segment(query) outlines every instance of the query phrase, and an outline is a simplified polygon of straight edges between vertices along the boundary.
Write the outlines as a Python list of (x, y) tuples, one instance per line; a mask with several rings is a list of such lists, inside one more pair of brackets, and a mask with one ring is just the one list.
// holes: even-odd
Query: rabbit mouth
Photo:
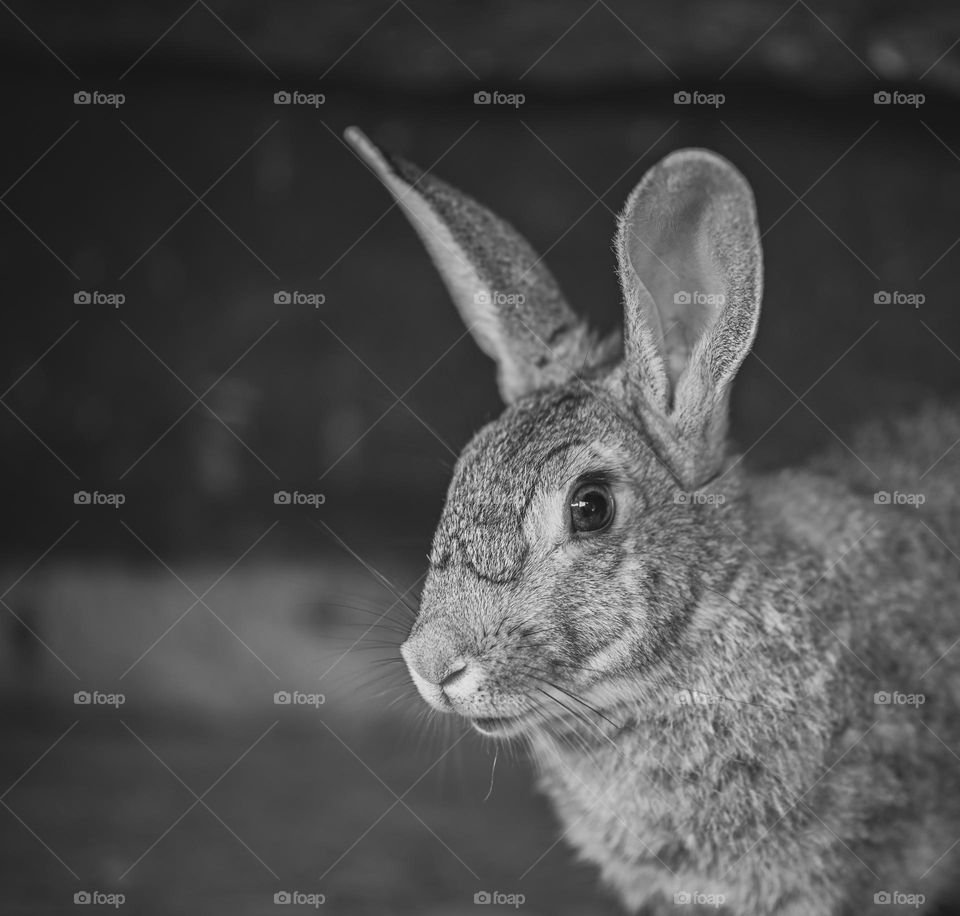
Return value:
[(481, 717), (471, 719), (471, 723), (475, 730), (484, 736), (493, 737), (507, 737), (515, 735), (524, 728), (524, 724), (530, 719), (526, 714), (500, 717)]

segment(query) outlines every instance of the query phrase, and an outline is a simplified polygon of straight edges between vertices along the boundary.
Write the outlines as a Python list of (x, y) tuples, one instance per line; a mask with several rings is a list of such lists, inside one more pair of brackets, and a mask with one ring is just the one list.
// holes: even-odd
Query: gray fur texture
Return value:
[[(852, 447), (880, 476), (880, 486), (845, 449), (810, 466), (763, 477), (750, 474), (725, 445), (728, 385), (752, 343), (760, 306), (760, 258), (752, 196), (742, 176), (717, 155), (696, 150), (672, 154), (642, 180), (621, 218), (617, 244), (625, 303), (624, 359), (610, 349), (574, 365), (553, 350), (552, 366), (513, 372), (508, 409), (476, 435), (458, 461), (435, 539), (419, 615), (402, 650), (413, 680), (432, 707), (469, 718), (481, 733), (527, 745), (568, 840), (634, 912), (723, 912), (745, 916), (828, 916), (872, 912), (877, 893), (893, 899), (877, 913), (917, 912), (907, 895), (923, 895), (928, 909), (955, 884), (960, 858), (960, 647), (960, 558), (960, 448), (960, 412), (930, 405), (912, 417), (866, 429)], [(447, 279), (454, 285), (506, 272), (512, 240), (476, 209), (444, 184), (441, 192), (423, 189), (435, 218), (474, 269)], [(589, 535), (570, 532), (570, 492), (583, 479), (601, 479), (616, 502), (608, 529)], [(503, 365), (530, 355), (529, 340), (508, 315), (499, 315), (489, 352)], [(523, 323), (551, 327), (559, 302), (552, 279), (542, 297), (535, 295)], [(923, 506), (874, 499), (879, 488), (926, 495)], [(700, 305), (674, 293), (700, 283)], [(529, 247), (522, 243), (515, 263), (529, 264)]]

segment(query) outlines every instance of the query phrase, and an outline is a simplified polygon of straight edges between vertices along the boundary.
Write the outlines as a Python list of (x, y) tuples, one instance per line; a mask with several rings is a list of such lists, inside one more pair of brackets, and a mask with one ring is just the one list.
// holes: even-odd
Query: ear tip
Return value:
[(702, 147), (687, 147), (675, 150), (667, 155), (662, 161), (666, 165), (699, 164), (697, 163), (710, 164), (731, 165), (730, 161), (712, 150)]
[(364, 142), (370, 142), (364, 133), (357, 125), (350, 125), (344, 129), (343, 135), (346, 141), (352, 146), (356, 148)]
[(385, 163), (385, 158), (382, 152), (359, 127), (352, 125), (345, 129), (343, 135), (345, 140), (364, 161), (379, 171)]
[(421, 176), (421, 171), (411, 163), (399, 156), (388, 152), (378, 146), (357, 126), (351, 125), (344, 130), (344, 138), (363, 161), (386, 183), (399, 180), (407, 184), (414, 184)]
[(750, 193), (750, 186), (746, 179), (737, 167), (725, 157), (707, 148), (691, 147), (677, 150), (667, 155), (660, 163), (660, 167), (667, 171), (677, 171), (688, 172), (695, 170), (705, 173), (710, 173), (728, 182), (732, 180), (736, 184)]

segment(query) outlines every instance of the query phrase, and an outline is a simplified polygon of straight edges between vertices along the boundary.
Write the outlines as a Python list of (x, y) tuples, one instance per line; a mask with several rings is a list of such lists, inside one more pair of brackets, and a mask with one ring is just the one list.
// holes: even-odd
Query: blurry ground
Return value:
[[(354, 651), (330, 667), (392, 599), (378, 573), (414, 597), (455, 454), (499, 406), (490, 365), (468, 339), (419, 243), (378, 184), (338, 139), (351, 122), (507, 215), (543, 253), (576, 306), (604, 330), (620, 320), (611, 243), (615, 213), (646, 167), (680, 145), (711, 146), (743, 170), (756, 191), (766, 258), (766, 294), (759, 338), (735, 388), (733, 434), (756, 469), (792, 463), (849, 436), (857, 421), (960, 390), (960, 321), (955, 286), (960, 257), (960, 132), (954, 104), (956, 13), (945, 3), (905, 12), (899, 4), (793, 6), (788, 14), (747, 3), (659, 6), (648, 27), (631, 10), (595, 5), (580, 27), (564, 32), (583, 10), (562, 3), (551, 19), (535, 4), (503, 4), (455, 15), (451, 4), (415, 5), (436, 36), (399, 5), (353, 51), (350, 44), (380, 12), (364, 4), (339, 4), (328, 28), (290, 14), (291, 6), (210, 5), (269, 64), (265, 69), (201, 4), (140, 60), (174, 14), (110, 15), (96, 2), (43, 22), (26, 3), (14, 10), (78, 73), (74, 79), (13, 17), (7, 18), (6, 142), (0, 148), (0, 272), (5, 280), (0, 487), (5, 513), (0, 642), (1, 835), (3, 912), (62, 913), (77, 890), (124, 891), (127, 912), (273, 913), (276, 891), (324, 892), (331, 912), (457, 915), (483, 890), (526, 894), (526, 914), (604, 913), (613, 907), (562, 842), (524, 764), (501, 755), (488, 802), (492, 756), (472, 734), (429, 769), (460, 734), (423, 731), (418, 704), (391, 703), (408, 686), (392, 666), (372, 663), (392, 650)], [(523, 84), (529, 100), (518, 110), (474, 106), (476, 88), (517, 88), (522, 71), (547, 51)], [(873, 105), (873, 92), (896, 84), (929, 95), (921, 110)], [(323, 109), (274, 106), (276, 89), (327, 90)], [(674, 106), (677, 88), (724, 91), (721, 110)], [(74, 106), (74, 91), (125, 92), (122, 110)], [(325, 693), (323, 708), (274, 706), (275, 690)], [(76, 690), (126, 694), (122, 709), (73, 705)], [(76, 490), (124, 493), (122, 510), (76, 505)], [(320, 510), (276, 505), (276, 490), (323, 493)], [(122, 307), (74, 304), (78, 290), (124, 293)], [(273, 303), (279, 289), (323, 294), (323, 307)], [(924, 295), (922, 306), (874, 300), (881, 291)], [(246, 753), (204, 799), (223, 822), (195, 801), (185, 784), (200, 795)], [(637, 44), (635, 32), (650, 40), (676, 78)], [(477, 72), (476, 80), (438, 39), (447, 40)], [(748, 51), (728, 81), (717, 76)]]
[[(7, 811), (0, 819), (0, 845), (19, 852), (0, 867), (5, 912), (63, 913), (77, 889), (119, 891), (128, 897), (124, 912), (274, 913), (273, 894), (283, 890), (325, 894), (327, 911), (364, 914), (472, 912), (474, 892), (499, 890), (526, 895), (525, 913), (600, 912), (590, 871), (572, 867), (543, 801), (531, 793), (527, 768), (501, 751), (488, 801), (493, 762), (491, 746), (451, 723), (430, 726), (414, 704), (403, 702), (404, 679), (371, 662), (396, 653), (367, 647), (342, 655), (362, 633), (350, 624), (364, 614), (314, 603), (323, 594), (377, 595), (364, 575), (261, 564), (234, 573), (206, 599), (231, 631), (198, 606), (126, 676), (122, 673), (193, 602), (171, 576), (71, 569), (53, 572), (33, 598), (44, 611), (47, 673), (42, 683), (7, 683), (1, 714), (6, 745), (0, 771)], [(121, 707), (73, 706), (72, 694), (78, 689), (126, 694)], [(272, 694), (279, 689), (324, 694), (323, 706), (276, 706)], [(4, 675), (23, 677), (14, 652), (3, 658)], [(193, 570), (186, 582), (212, 581), (222, 570)], [(76, 680), (52, 658), (52, 652), (79, 675)], [(285, 672), (278, 681), (267, 668)]]

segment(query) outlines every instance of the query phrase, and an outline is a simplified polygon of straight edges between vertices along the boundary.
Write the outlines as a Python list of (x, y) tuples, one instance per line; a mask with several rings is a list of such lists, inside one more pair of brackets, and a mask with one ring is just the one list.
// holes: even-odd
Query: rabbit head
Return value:
[(599, 341), (565, 302), (556, 282), (528, 244), (511, 226), (448, 185), (399, 158), (386, 156), (354, 127), (345, 136), (394, 196), (425, 244), (473, 337), (495, 362), (506, 411), (472, 438), (458, 461), (435, 538), (418, 618), (401, 650), (411, 675), (427, 704), (465, 716), (483, 733), (506, 737), (575, 715), (574, 697), (591, 696), (596, 703), (612, 702), (609, 686), (656, 666), (669, 652), (695, 608), (703, 583), (724, 566), (723, 551), (736, 515), (735, 474), (718, 482), (725, 463), (729, 385), (753, 342), (759, 314), (762, 280), (761, 255), (752, 192), (744, 179), (724, 158), (695, 148), (672, 153), (648, 172), (630, 196), (619, 220), (616, 247), (625, 313), (623, 340)]

